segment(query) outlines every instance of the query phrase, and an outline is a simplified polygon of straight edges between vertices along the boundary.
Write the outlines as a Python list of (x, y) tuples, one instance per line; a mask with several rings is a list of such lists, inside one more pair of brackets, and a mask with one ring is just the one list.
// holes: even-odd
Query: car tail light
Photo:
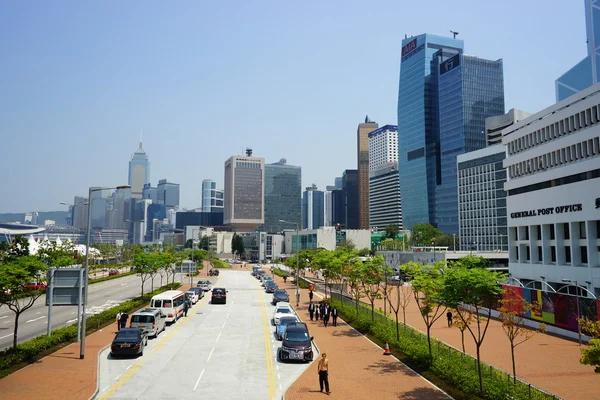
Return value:
[(141, 342), (140, 340), (139, 342), (137, 342), (134, 346), (135, 349), (140, 348)]
[(173, 314), (168, 314), (169, 319), (170, 318), (173, 318)]
[(155, 329), (156, 325), (155, 327), (155, 323), (152, 324), (152, 329)]

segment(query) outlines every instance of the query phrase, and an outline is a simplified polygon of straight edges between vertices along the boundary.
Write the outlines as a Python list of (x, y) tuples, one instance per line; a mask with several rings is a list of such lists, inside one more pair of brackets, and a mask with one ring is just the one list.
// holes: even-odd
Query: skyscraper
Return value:
[(164, 205), (168, 208), (179, 208), (180, 190), (180, 185), (176, 183), (168, 182), (167, 179), (162, 179), (158, 181), (157, 189), (157, 193), (158, 203)]
[(485, 118), (504, 113), (503, 63), (501, 59), (495, 61), (459, 54), (449, 58), (444, 57), (441, 50), (434, 56), (433, 65), (437, 68), (431, 73), (435, 75), (439, 116), (439, 150), (436, 157), (438, 174), (436, 190), (435, 215), (435, 224), (444, 234), (459, 234), (459, 225), (457, 177), (457, 155), (481, 149), (486, 147)]
[(343, 174), (342, 181), (344, 201), (344, 222), (347, 229), (359, 229), (359, 189), (358, 170), (345, 170)]
[(79, 196), (75, 196), (72, 209), (72, 226), (81, 230), (86, 229), (87, 225), (88, 199), (84, 197)]
[(301, 224), (301, 167), (297, 166), (287, 165), (286, 159), (282, 159), (278, 162), (265, 165), (264, 224), (260, 226), (257, 230), (269, 233), (276, 233), (281, 232), (285, 229), (293, 228), (293, 224), (289, 224), (278, 222), (282, 220), (289, 222)]
[(333, 214), (333, 191), (337, 189), (335, 185), (327, 185), (325, 192), (325, 226), (332, 226)]
[(487, 117), (485, 121), (485, 130), (487, 138), (487, 147), (502, 143), (502, 130), (507, 127), (532, 115), (524, 111), (517, 109), (511, 109), (508, 113), (496, 116)]
[(132, 156), (129, 165), (129, 175), (128, 182), (131, 187), (132, 193), (132, 198), (137, 199), (141, 199), (144, 185), (150, 183), (149, 174), (150, 163), (149, 163), (147, 154), (145, 152), (142, 147), (142, 142), (140, 139), (139, 147)]
[(223, 212), (223, 190), (218, 189), (215, 181), (211, 179), (204, 179), (202, 182), (202, 212)]
[(557, 103), (578, 92), (598, 83), (600, 75), (600, 0), (584, 0), (586, 26), (587, 46), (587, 51), (588, 55), (581, 61), (560, 77), (555, 81), (556, 99)]
[(377, 129), (378, 125), (376, 122), (372, 121), (366, 115), (365, 122), (358, 125), (357, 132), (357, 157), (358, 179), (358, 207), (359, 229), (369, 229), (369, 141), (368, 137), (369, 133)]
[(435, 188), (439, 171), (436, 165), (439, 142), (437, 101), (436, 100), (437, 89), (431, 75), (433, 55), (439, 51), (447, 59), (463, 51), (463, 40), (448, 38), (427, 34), (423, 34), (402, 40), (402, 51), (398, 103), (398, 128), (399, 174), (402, 202), (403, 224), (406, 229), (411, 229), (415, 223), (433, 223), (435, 216)]
[(320, 228), (325, 225), (324, 212), (325, 212), (324, 205), (324, 192), (319, 190), (314, 183), (311, 187), (307, 187), (303, 194), (302, 203), (303, 213), (303, 228), (311, 230)]
[(142, 199), (151, 199), (153, 204), (158, 204), (158, 191), (156, 187), (152, 187), (150, 183), (146, 183), (143, 187), (142, 192)]
[(264, 196), (265, 166), (263, 158), (256, 157), (252, 157), (252, 149), (247, 149), (247, 156), (233, 156), (226, 160), (224, 167), (225, 172), (224, 180), (225, 184), (224, 193), (224, 224), (240, 231), (249, 231), (253, 230), (264, 223)]

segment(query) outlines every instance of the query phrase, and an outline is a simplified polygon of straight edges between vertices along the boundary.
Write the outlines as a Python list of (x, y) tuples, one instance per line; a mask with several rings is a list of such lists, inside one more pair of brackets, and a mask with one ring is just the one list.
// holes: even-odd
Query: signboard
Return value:
[[(565, 213), (582, 211), (584, 206), (580, 203), (576, 204), (562, 205), (560, 206), (534, 209), (516, 212), (511, 213), (510, 216), (512, 219), (528, 217), (540, 216)], [(598, 208), (599, 199), (596, 199), (596, 208)]]
[(404, 46), (402, 48), (402, 57), (403, 57), (415, 50), (417, 47), (417, 38), (415, 38)]
[(447, 72), (459, 66), (460, 64), (460, 54), (458, 54), (440, 64), (440, 75), (442, 75)]
[[(80, 298), (80, 294), (84, 286), (83, 280), (85, 272), (85, 268), (54, 268), (53, 277), (48, 279), (50, 283), (46, 289), (46, 306), (50, 305), (50, 293), (52, 293), (52, 306), (68, 306), (79, 305)], [(84, 293), (81, 294), (81, 300), (83, 297)]]

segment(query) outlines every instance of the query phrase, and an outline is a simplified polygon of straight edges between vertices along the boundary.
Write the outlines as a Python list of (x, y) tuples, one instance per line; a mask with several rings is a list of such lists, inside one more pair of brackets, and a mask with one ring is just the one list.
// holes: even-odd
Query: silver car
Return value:
[(208, 280), (201, 280), (197, 282), (197, 287), (201, 288), (202, 290), (206, 292), (211, 290), (211, 282)]

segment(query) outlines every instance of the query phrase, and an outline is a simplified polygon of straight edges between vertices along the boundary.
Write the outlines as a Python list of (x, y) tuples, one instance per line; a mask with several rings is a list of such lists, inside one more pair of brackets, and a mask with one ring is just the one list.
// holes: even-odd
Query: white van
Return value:
[(163, 331), (166, 329), (166, 316), (158, 309), (147, 308), (147, 309), (140, 310), (133, 313), (130, 319), (130, 327), (135, 328), (140, 328), (147, 332), (149, 336), (156, 337)]
[(160, 309), (166, 317), (166, 322), (174, 322), (183, 315), (184, 309), (184, 303), (186, 299), (186, 295), (183, 291), (173, 290), (169, 290), (152, 297), (149, 308)]

